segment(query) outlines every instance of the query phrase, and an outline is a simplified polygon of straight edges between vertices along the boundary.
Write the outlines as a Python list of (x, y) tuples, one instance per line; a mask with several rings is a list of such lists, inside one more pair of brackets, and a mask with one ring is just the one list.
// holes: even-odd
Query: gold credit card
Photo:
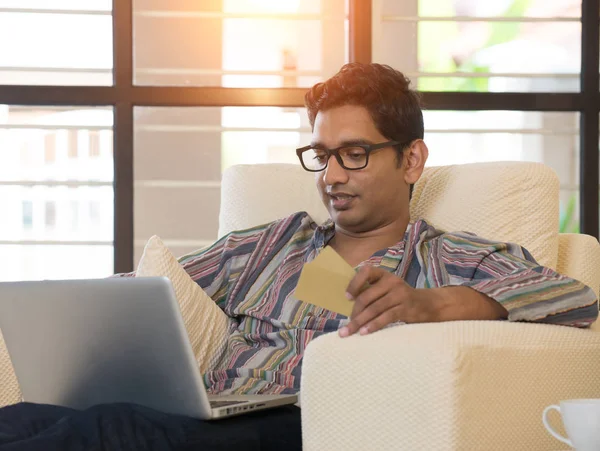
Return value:
[(353, 268), (335, 251), (327, 245), (314, 260), (304, 265), (294, 295), (297, 299), (329, 310), (350, 317), (355, 303), (346, 297), (346, 291), (350, 282), (356, 274)]

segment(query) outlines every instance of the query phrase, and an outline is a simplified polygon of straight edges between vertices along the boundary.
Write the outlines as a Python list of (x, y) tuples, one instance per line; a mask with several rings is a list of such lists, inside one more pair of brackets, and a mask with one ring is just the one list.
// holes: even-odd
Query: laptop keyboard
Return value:
[(241, 401), (210, 401), (210, 404), (211, 408), (217, 408), (229, 406), (244, 403)]

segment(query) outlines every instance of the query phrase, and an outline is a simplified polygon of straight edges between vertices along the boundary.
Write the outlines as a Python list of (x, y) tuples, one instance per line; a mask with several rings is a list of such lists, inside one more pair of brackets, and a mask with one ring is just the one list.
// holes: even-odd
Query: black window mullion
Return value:
[(113, 0), (113, 31), (114, 97), (115, 101), (113, 134), (114, 176), (114, 271), (118, 273), (123, 272), (133, 271), (134, 239), (133, 169), (133, 105), (132, 101), (133, 81), (133, 35), (132, 0)]
[(233, 88), (216, 86), (194, 87), (142, 86), (135, 86), (131, 92), (133, 105), (154, 106), (210, 106), (214, 107), (237, 106), (267, 106), (290, 107), (303, 107), (306, 88)]
[(0, 85), (0, 104), (32, 106), (110, 106), (122, 102), (131, 103), (135, 106), (260, 106), (303, 107), (306, 88), (236, 88), (200, 86), (196, 87), (142, 86), (129, 87), (99, 86), (39, 86), (17, 85)]
[(349, 0), (349, 62), (372, 63), (372, 4), (371, 0)]
[(109, 86), (64, 86), (0, 85), (0, 104), (31, 106), (106, 106), (111, 105), (116, 101), (114, 88)]
[(582, 95), (578, 93), (547, 93), (487, 92), (422, 92), (422, 100), (425, 108), (431, 110), (450, 111), (454, 110), (459, 111), (504, 110), (549, 112), (554, 111), (580, 111), (583, 107)]
[(582, 0), (581, 69), (581, 87), (583, 100), (580, 122), (580, 232), (599, 237), (599, 152), (598, 147), (599, 129), (598, 124), (600, 108), (599, 81), (599, 61), (600, 57), (599, 30), (600, 0)]

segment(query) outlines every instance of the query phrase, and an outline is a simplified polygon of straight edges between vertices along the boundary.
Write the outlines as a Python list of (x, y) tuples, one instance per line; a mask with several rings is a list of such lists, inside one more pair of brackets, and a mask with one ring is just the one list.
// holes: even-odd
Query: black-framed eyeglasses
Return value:
[(311, 145), (296, 149), (297, 154), (304, 169), (310, 172), (319, 172), (325, 169), (331, 156), (335, 157), (340, 166), (347, 170), (359, 170), (365, 168), (368, 164), (370, 153), (376, 150), (392, 146), (398, 146), (400, 143), (396, 141), (386, 141), (386, 142), (375, 144), (358, 144), (346, 145), (331, 149), (325, 149), (311, 146)]

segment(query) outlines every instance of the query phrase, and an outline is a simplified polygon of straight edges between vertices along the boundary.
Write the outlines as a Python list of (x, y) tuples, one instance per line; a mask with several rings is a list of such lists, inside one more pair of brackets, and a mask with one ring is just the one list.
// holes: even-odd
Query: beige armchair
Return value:
[[(369, 336), (340, 339), (335, 333), (320, 337), (309, 345), (304, 361), (301, 399), (304, 450), (463, 450), (467, 449), (534, 450), (565, 449), (563, 445), (546, 433), (541, 421), (542, 408), (563, 399), (578, 397), (600, 397), (600, 335), (593, 331), (546, 325), (475, 321), (398, 326)], [(600, 244), (591, 236), (558, 233), (558, 178), (547, 166), (534, 163), (507, 162), (428, 168), (415, 187), (411, 208), (412, 219), (422, 217), (440, 229), (470, 231), (487, 238), (514, 242), (524, 245), (540, 263), (585, 282), (598, 294), (600, 287)], [(230, 167), (223, 176), (219, 235), (270, 221), (297, 211), (307, 210), (319, 223), (328, 217), (316, 192), (313, 176), (295, 165), (255, 165)], [(17, 402), (21, 396), (0, 335), (0, 405)]]
[[(549, 450), (566, 448), (545, 431), (541, 421), (542, 408), (563, 399), (600, 396), (600, 334), (593, 331), (551, 325), (474, 321), (399, 326), (369, 336), (340, 339), (335, 333), (320, 337), (309, 345), (304, 360), (301, 398), (304, 449), (308, 451), (325, 450)], [(574, 234), (559, 234), (558, 180), (552, 169), (537, 163), (504, 162), (427, 168), (415, 188), (411, 205), (411, 218), (424, 218), (440, 229), (470, 231), (487, 238), (519, 243), (525, 246), (540, 263), (586, 283), (598, 294), (600, 287), (600, 246), (594, 237)], [(318, 221), (326, 220), (327, 214), (317, 195), (312, 175), (293, 165), (233, 166), (223, 176), (220, 234), (266, 222), (305, 209)]]

